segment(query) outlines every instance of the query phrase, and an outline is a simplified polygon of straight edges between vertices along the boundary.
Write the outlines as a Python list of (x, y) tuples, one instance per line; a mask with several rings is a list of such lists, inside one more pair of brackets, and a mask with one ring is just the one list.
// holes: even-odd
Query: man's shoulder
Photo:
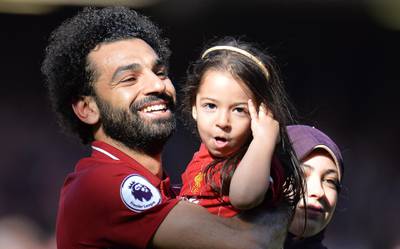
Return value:
[(95, 158), (89, 157), (91, 158), (84, 158), (79, 161), (76, 165), (74, 174), (82, 180), (99, 179), (105, 180), (109, 178), (114, 178), (117, 176), (121, 176), (138, 173), (140, 171), (139, 167), (134, 167), (136, 166), (123, 161), (117, 161)]
[[(75, 167), (75, 172), (86, 172), (90, 173), (94, 172), (99, 173), (103, 171), (117, 171), (123, 169), (129, 168), (131, 171), (136, 169), (136, 165), (126, 162), (122, 160), (111, 160), (107, 158), (90, 157), (86, 157), (81, 159), (77, 162), (77, 163)], [(138, 164), (137, 167), (139, 166)]]
[(67, 176), (66, 180), (65, 180), (62, 192), (64, 196), (74, 196), (73, 199), (80, 200), (84, 199), (87, 202), (101, 203), (103, 201), (108, 201), (116, 199), (114, 198), (119, 198), (121, 186), (125, 178), (133, 174), (138, 173), (129, 165), (121, 161), (117, 161), (115, 162), (107, 160), (95, 158), (83, 158), (77, 163), (75, 171)]

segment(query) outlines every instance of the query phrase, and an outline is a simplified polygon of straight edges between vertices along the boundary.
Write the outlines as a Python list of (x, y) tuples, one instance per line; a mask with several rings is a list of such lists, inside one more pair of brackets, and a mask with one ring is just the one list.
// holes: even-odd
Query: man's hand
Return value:
[(174, 249), (257, 249), (282, 249), (291, 216), (291, 212), (287, 204), (275, 209), (270, 208), (268, 209), (261, 204), (259, 207), (242, 213), (239, 217), (229, 218), (222, 218), (209, 213), (202, 207), (183, 201), (181, 201), (173, 208), (155, 233), (151, 246), (155, 248)]
[(285, 203), (281, 203), (279, 207), (272, 208), (262, 204), (255, 208), (241, 213), (238, 218), (247, 223), (251, 224), (253, 232), (254, 237), (257, 241), (261, 248), (272, 249), (282, 249), (284, 244), (285, 239), (288, 231), (288, 228), (293, 216), (293, 209), (289, 205)]

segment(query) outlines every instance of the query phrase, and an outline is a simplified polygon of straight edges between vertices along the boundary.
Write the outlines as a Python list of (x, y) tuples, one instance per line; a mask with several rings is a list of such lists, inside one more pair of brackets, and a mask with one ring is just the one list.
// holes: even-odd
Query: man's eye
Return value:
[(164, 79), (168, 77), (168, 74), (166, 70), (160, 70), (156, 72), (156, 75), (161, 78)]
[(127, 77), (123, 78), (120, 82), (131, 82), (136, 80), (136, 78), (134, 77)]

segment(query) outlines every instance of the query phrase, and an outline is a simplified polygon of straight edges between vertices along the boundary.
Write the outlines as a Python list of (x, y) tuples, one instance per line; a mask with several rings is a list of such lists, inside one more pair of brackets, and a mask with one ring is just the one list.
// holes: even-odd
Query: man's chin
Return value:
[(144, 115), (140, 114), (140, 118), (143, 126), (150, 127), (153, 129), (163, 129), (167, 127), (175, 127), (175, 118), (173, 114), (171, 113), (170, 113), (166, 115)]

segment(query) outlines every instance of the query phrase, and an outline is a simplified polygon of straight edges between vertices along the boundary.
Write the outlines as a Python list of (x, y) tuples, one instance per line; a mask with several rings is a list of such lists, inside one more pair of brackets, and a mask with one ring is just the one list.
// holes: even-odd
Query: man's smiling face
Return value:
[(94, 81), (93, 86), (96, 94), (95, 98), (100, 111), (100, 127), (106, 135), (118, 141), (131, 148), (146, 151), (155, 150), (158, 144), (161, 148), (175, 129), (175, 119), (173, 113), (175, 105), (176, 93), (173, 85), (167, 74), (167, 68), (159, 59), (156, 53), (147, 43), (140, 39), (131, 39), (101, 44), (88, 54), (89, 67), (94, 71)]

